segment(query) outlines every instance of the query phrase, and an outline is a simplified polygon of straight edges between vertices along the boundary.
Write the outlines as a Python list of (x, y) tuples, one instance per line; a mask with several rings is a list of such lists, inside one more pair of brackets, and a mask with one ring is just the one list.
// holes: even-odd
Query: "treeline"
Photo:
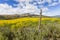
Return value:
[[(0, 15), (0, 20), (5, 20), (14, 19), (26, 17), (39, 17), (39, 15), (35, 14), (26, 13), (24, 14), (20, 14), (8, 15)], [(49, 17), (47, 16), (41, 16), (44, 17)]]
[(0, 15), (0, 20), (3, 19), (3, 20), (6, 19), (4, 20), (14, 19), (18, 18), (29, 17), (38, 17), (40, 15), (31, 14), (27, 13), (25, 14), (20, 14), (8, 15)]
[(0, 15), (0, 20), (4, 20), (5, 19), (6, 20), (11, 19), (15, 19), (20, 17), (20, 15)]

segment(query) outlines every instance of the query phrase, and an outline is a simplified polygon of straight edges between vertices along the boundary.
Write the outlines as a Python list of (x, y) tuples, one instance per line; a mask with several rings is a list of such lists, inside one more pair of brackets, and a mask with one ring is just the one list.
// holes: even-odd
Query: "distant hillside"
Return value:
[(57, 16), (52, 16), (50, 17), (60, 18), (60, 15), (55, 15)]
[(16, 14), (14, 15), (0, 15), (0, 20), (3, 19), (7, 19), (5, 20), (12, 19), (21, 18), (19, 17), (21, 16)]
[[(0, 15), (0, 20), (3, 19), (7, 19), (5, 20), (12, 19), (20, 18), (27, 17), (39, 17), (39, 15), (35, 14), (26, 13), (24, 14), (20, 14), (8, 15)], [(47, 16), (43, 16), (42, 14), (42, 17), (49, 17)]]
[[(19, 16), (24, 17), (38, 17), (40, 16), (36, 14), (24, 13), (26, 14), (22, 14)], [(42, 15), (42, 17), (48, 17), (50, 16), (46, 16)]]
[(60, 19), (60, 15), (56, 15), (56, 16), (53, 17), (59, 17)]

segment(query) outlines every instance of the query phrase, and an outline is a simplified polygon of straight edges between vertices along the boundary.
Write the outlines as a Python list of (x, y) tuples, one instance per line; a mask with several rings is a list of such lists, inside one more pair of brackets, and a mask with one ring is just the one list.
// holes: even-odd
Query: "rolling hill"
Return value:
[[(39, 17), (39, 15), (35, 14), (26, 13), (24, 14), (20, 14), (8, 15), (0, 15), (0, 20), (4, 19), (2, 20), (6, 19), (4, 20), (13, 19), (14, 19), (26, 17)], [(50, 16), (46, 16), (42, 15), (42, 17), (48, 17)]]

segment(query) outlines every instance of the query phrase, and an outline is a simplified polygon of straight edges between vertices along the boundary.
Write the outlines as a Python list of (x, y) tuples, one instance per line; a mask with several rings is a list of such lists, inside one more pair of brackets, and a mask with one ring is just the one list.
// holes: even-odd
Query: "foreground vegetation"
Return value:
[(0, 20), (0, 40), (60, 40), (60, 19), (58, 18), (42, 18), (42, 25), (38, 31), (39, 18), (32, 18), (26, 17), (28, 18), (22, 18), (11, 20)]

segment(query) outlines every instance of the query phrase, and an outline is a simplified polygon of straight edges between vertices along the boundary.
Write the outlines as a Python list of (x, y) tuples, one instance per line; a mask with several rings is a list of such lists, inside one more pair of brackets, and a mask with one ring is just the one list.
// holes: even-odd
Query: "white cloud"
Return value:
[(17, 8), (12, 8), (14, 7), (7, 5), (9, 4), (0, 4), (0, 12), (1, 16), (3, 13), (4, 15), (9, 14), (17, 14), (26, 13), (30, 13), (39, 12), (38, 8), (36, 6), (29, 4), (27, 4), (25, 8), (24, 5), (22, 10), (19, 5)]
[(59, 0), (59, 4), (60, 2), (60, 0)]
[(12, 6), (10, 6), (7, 4), (0, 4), (0, 12), (1, 16), (3, 14), (7, 15), (5, 14), (14, 14), (18, 11), (17, 10), (16, 8), (12, 8)]
[(55, 6), (59, 3), (57, 3), (56, 2), (49, 5), (50, 6)]
[(45, 0), (49, 3), (52, 3), (52, 0)]
[(60, 2), (60, 0), (58, 0), (58, 2), (56, 2), (57, 0), (53, 0), (54, 1), (53, 3), (52, 0), (49, 1), (51, 1), (51, 4), (50, 2), (48, 6), (55, 6), (59, 4)]
[(27, 2), (34, 1), (32, 0), (14, 0), (20, 2), (25, 2), (23, 1)]
[(50, 10), (46, 7), (44, 7), (42, 8), (43, 12)]
[[(13, 7), (7, 4), (0, 4), (0, 14), (15, 14), (28, 13), (37, 13), (37, 15), (40, 11), (41, 10), (37, 8), (37, 6), (32, 5), (34, 4), (29, 4), (30, 1), (34, 1), (32, 0), (14, 0), (20, 2), (17, 6), (19, 6), (17, 8), (13, 8)], [(37, 4), (41, 4), (47, 2), (49, 3), (49, 6), (54, 6), (58, 4), (58, 2), (56, 2), (52, 3), (52, 0), (42, 0), (44, 1), (38, 0), (39, 1), (35, 0), (39, 3)], [(45, 8), (42, 4), (41, 8), (42, 6), (43, 14), (44, 12), (49, 10), (46, 6)], [(23, 2), (25, 2), (26, 6), (24, 6)], [(23, 8), (21, 8), (22, 5)], [(60, 0), (59, 1), (60, 3)], [(36, 4), (36, 3), (35, 2), (35, 4)]]
[[(36, 6), (29, 4), (27, 5), (25, 5), (27, 6), (22, 9), (20, 9), (21, 14), (22, 13), (33, 13), (38, 11), (38, 8)], [(24, 12), (22, 12), (22, 11), (23, 11)]]
[[(30, 2), (28, 1), (33, 1), (31, 0), (16, 0), (20, 2), (20, 5), (19, 3), (17, 8), (13, 8), (13, 7), (7, 4), (0, 4), (0, 12), (1, 16), (3, 14), (7, 15), (5, 14), (15, 14), (28, 13), (39, 13), (40, 11), (40, 9), (36, 8), (38, 7), (28, 3)], [(25, 4), (26, 2), (26, 6), (25, 7), (23, 3), (21, 2), (25, 1), (26, 1)], [(49, 10), (47, 9), (49, 8), (44, 8), (43, 6), (43, 11)], [(23, 6), (23, 8), (20, 7)]]
[[(37, 6), (32, 5), (34, 4), (29, 4), (30, 1), (34, 1), (33, 0), (16, 0), (21, 3), (17, 6), (19, 7), (23, 1), (25, 1), (26, 6), (25, 7), (22, 3), (23, 7), (24, 8), (19, 10), (24, 10), (24, 12), (28, 13), (29, 11), (29, 13), (33, 12), (31, 13), (38, 12), (41, 10), (37, 8)], [(45, 0), (41, 1), (42, 0), (35, 0), (38, 1), (38, 4), (41, 4), (45, 2)], [(47, 7), (45, 8), (42, 6), (44, 5), (40, 6), (43, 7), (43, 11), (44, 11), (48, 9)], [(36, 3), (35, 2), (35, 4), (36, 4)]]
[(45, 2), (45, 0), (41, 1), (43, 0), (38, 1), (38, 4), (41, 4)]

